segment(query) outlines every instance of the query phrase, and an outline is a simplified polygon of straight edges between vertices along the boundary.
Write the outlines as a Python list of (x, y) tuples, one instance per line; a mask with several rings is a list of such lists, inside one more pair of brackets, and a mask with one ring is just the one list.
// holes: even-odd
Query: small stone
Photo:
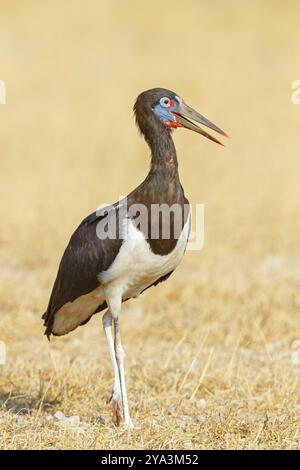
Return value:
[(45, 415), (45, 420), (48, 421), (53, 421), (54, 419), (55, 418), (51, 415), (47, 415), (46, 417)]
[(54, 420), (59, 421), (61, 421), (65, 419), (65, 416), (63, 412), (59, 411), (57, 411), (53, 416)]

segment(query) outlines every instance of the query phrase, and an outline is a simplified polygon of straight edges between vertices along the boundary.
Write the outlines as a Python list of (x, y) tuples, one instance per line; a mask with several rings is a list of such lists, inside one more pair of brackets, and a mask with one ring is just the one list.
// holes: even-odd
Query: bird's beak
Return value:
[(194, 131), (219, 144), (223, 145), (222, 143), (195, 124), (191, 120), (195, 121), (207, 127), (224, 136), (229, 137), (226, 133), (218, 127), (192, 108), (182, 101), (181, 101), (178, 112), (172, 112), (175, 116), (176, 120), (179, 124), (181, 126)]

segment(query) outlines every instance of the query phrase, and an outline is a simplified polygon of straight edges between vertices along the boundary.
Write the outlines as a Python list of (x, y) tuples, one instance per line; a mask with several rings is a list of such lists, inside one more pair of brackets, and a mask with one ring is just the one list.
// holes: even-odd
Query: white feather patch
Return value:
[(118, 300), (136, 297), (144, 290), (160, 278), (174, 270), (178, 265), (183, 257), (189, 235), (190, 217), (186, 222), (175, 247), (169, 254), (165, 255), (154, 254), (151, 250), (150, 246), (141, 231), (137, 229), (129, 218), (124, 220), (123, 233), (126, 233), (126, 237), (115, 259), (111, 265), (106, 271), (99, 273), (98, 278), (100, 285), (97, 289), (88, 294), (82, 296), (78, 298), (73, 302), (69, 302), (56, 312), (54, 319), (53, 330), (54, 334), (61, 335), (66, 333), (74, 329), (91, 316), (98, 306), (104, 302), (105, 300), (118, 303)]

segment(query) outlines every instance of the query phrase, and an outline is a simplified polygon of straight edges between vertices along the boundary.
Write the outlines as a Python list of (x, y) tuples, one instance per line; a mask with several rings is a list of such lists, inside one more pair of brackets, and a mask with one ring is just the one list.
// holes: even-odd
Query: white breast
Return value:
[(190, 222), (188, 218), (175, 247), (169, 254), (165, 255), (154, 254), (151, 250), (150, 246), (142, 232), (136, 228), (130, 219), (125, 219), (126, 227), (123, 227), (123, 233), (126, 233), (126, 237), (116, 258), (108, 270), (99, 274), (98, 278), (101, 283), (117, 289), (122, 292), (122, 298), (135, 297), (143, 290), (161, 277), (169, 273), (175, 269), (182, 259), (188, 239)]

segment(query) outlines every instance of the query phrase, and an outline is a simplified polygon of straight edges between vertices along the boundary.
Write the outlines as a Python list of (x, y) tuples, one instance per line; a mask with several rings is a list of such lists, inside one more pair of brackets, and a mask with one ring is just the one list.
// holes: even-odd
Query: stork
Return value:
[[(106, 310), (102, 320), (114, 375), (114, 383), (111, 395), (113, 422), (118, 425), (134, 426), (130, 417), (125, 381), (124, 356), (120, 331), (120, 317), (122, 302), (135, 297), (149, 288), (168, 278), (179, 264), (184, 254), (190, 231), (190, 207), (179, 178), (177, 156), (171, 134), (173, 129), (181, 127), (192, 130), (221, 145), (219, 141), (191, 121), (197, 122), (224, 136), (225, 132), (190, 107), (174, 92), (161, 88), (155, 88), (141, 93), (135, 102), (134, 109), (137, 126), (151, 149), (151, 159), (150, 170), (144, 181), (126, 197), (116, 203), (86, 217), (72, 235), (61, 260), (47, 309), (43, 316), (46, 337), (65, 335), (80, 326), (86, 324), (95, 313)], [(167, 227), (163, 226), (164, 220), (163, 213), (151, 210), (158, 205), (173, 209), (167, 219)]]

